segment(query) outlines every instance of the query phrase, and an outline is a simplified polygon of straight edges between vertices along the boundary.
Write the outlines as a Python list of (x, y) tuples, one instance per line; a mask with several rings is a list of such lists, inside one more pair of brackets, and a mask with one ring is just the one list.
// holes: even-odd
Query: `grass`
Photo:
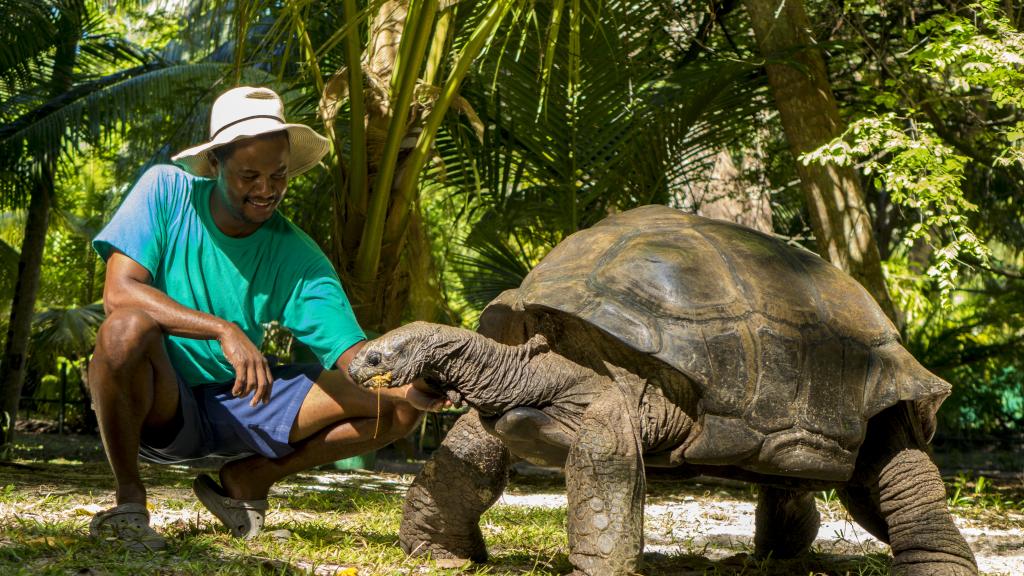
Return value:
[[(492, 558), (483, 565), (457, 565), (447, 561), (407, 557), (397, 544), (404, 490), (412, 478), (408, 475), (318, 471), (297, 475), (274, 487), (266, 532), (252, 542), (233, 540), (195, 500), (189, 487), (196, 471), (180, 467), (143, 466), (142, 470), (149, 492), (154, 523), (170, 542), (165, 552), (146, 554), (128, 553), (90, 541), (86, 527), (93, 513), (112, 504), (111, 478), (106, 464), (91, 447), (76, 458), (48, 458), (37, 444), (23, 446), (14, 464), (0, 464), (0, 574), (163, 575), (308, 575), (356, 576), (401, 574), (456, 575), (553, 575), (571, 573), (565, 529), (565, 507), (496, 505), (480, 520)], [(701, 526), (681, 526), (682, 522), (729, 523), (728, 506), (752, 506), (757, 494), (747, 485), (686, 483), (656, 475), (648, 478), (648, 504), (674, 509), (688, 506), (701, 511), (698, 518), (679, 516), (656, 529), (651, 521), (643, 573), (650, 575), (851, 575), (876, 576), (889, 573), (890, 556), (875, 545), (862, 544), (836, 533), (835, 545), (815, 545), (810, 554), (793, 561), (754, 558), (749, 537), (715, 533)], [(1024, 529), (1019, 487), (1009, 490), (987, 478), (961, 476), (950, 481), (950, 503), (960, 516), (974, 518), (1000, 517), (1005, 526)], [(515, 476), (508, 492), (521, 495), (565, 493), (561, 479)], [(824, 520), (842, 518), (845, 513), (833, 491), (816, 495)], [(693, 529), (681, 541), (680, 528)]]

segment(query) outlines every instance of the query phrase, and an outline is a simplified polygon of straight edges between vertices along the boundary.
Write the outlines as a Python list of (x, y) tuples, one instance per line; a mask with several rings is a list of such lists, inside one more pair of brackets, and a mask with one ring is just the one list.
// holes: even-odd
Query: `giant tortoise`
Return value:
[(485, 560), (487, 555), (478, 519), (503, 491), (511, 453), (532, 462), (565, 466), (570, 560), (579, 574), (600, 575), (634, 573), (642, 557), (645, 467), (670, 467), (682, 478), (700, 474), (751, 481), (760, 485), (756, 514), (755, 553), (788, 558), (807, 551), (820, 525), (811, 491), (835, 487), (852, 518), (893, 549), (893, 573), (925, 576), (977, 574), (974, 557), (947, 510), (943, 482), (925, 450), (935, 427), (935, 414), (951, 387), (921, 366), (905, 349), (894, 326), (859, 283), (814, 254), (743, 226), (694, 216), (663, 206), (647, 206), (614, 215), (565, 239), (529, 273), (519, 288), (499, 295), (482, 314), (479, 333), (417, 321), (367, 344), (353, 362), (349, 373), (363, 385), (400, 385), (419, 380), (476, 409), (460, 419), (410, 487), (400, 531), (401, 546), (409, 553)]

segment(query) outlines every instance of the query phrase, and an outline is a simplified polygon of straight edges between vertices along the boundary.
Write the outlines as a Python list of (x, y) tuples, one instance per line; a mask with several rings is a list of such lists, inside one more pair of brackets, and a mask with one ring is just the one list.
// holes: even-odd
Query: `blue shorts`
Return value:
[(146, 460), (162, 464), (171, 464), (210, 457), (231, 458), (254, 454), (260, 454), (272, 459), (283, 457), (295, 451), (288, 439), (299, 410), (313, 384), (323, 371), (323, 367), (317, 364), (295, 364), (271, 367), (271, 373), (275, 378), (269, 403), (250, 406), (252, 394), (236, 398), (230, 393), (235, 381), (191, 387), (178, 377), (182, 426), (178, 434), (165, 446), (154, 446), (143, 440), (139, 455)]

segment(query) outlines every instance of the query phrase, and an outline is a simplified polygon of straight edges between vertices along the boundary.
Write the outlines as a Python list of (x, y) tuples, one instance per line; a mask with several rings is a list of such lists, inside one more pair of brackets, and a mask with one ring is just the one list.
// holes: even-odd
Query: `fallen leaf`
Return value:
[(449, 559), (439, 559), (435, 562), (437, 567), (440, 568), (450, 569), (463, 568), (472, 562), (469, 559), (455, 558)]
[(37, 536), (37, 537), (25, 539), (22, 543), (30, 546), (37, 545), (45, 546), (49, 547), (68, 546), (74, 543), (77, 539), (66, 536)]
[(268, 533), (273, 539), (280, 541), (286, 540), (290, 539), (292, 534), (290, 530), (284, 529), (277, 530), (273, 530)]
[(105, 508), (97, 504), (89, 504), (87, 505), (80, 505), (75, 507), (72, 511), (73, 514), (79, 516), (93, 516), (101, 511)]

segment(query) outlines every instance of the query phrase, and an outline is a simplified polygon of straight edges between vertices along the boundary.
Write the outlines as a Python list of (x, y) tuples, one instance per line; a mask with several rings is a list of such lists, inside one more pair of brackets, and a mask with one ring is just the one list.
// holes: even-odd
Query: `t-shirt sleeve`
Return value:
[(106, 261), (114, 250), (120, 251), (142, 266), (155, 278), (166, 241), (167, 203), (168, 189), (176, 184), (173, 168), (166, 166), (155, 166), (146, 171), (133, 187), (110, 221), (93, 240), (92, 245), (99, 255)]
[(324, 258), (302, 275), (285, 307), (282, 322), (300, 341), (311, 349), (325, 368), (331, 369), (343, 352), (366, 337), (358, 322), (336, 273)]

